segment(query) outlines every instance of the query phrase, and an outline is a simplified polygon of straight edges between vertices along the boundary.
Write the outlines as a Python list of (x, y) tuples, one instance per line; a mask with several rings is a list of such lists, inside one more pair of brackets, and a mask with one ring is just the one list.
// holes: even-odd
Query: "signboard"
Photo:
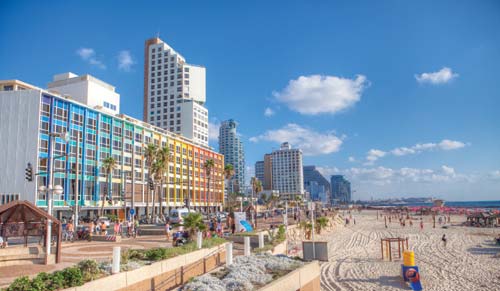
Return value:
[(135, 210), (134, 209), (130, 209), (129, 212), (131, 216), (135, 215)]
[(235, 222), (236, 232), (240, 232), (242, 229), (246, 229), (245, 228), (241, 222), (244, 221), (246, 221), (246, 213), (244, 212), (234, 212), (234, 216)]

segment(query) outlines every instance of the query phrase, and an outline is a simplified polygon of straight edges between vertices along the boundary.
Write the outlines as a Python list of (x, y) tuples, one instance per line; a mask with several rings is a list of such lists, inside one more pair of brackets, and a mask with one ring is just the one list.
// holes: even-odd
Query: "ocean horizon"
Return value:
[[(500, 200), (482, 201), (445, 201), (444, 207), (451, 207), (474, 208), (479, 208), (496, 209), (500, 209)], [(387, 203), (375, 204), (378, 206), (428, 206), (430, 207), (434, 205), (432, 202), (416, 202), (412, 203), (410, 202), (408, 203), (396, 203), (398, 204), (391, 203)]]

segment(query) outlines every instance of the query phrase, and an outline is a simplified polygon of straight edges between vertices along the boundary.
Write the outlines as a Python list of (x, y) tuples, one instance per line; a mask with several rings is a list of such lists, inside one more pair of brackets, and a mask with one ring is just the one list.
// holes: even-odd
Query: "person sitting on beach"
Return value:
[(444, 247), (446, 247), (447, 241), (446, 235), (444, 233), (441, 239), (443, 243)]

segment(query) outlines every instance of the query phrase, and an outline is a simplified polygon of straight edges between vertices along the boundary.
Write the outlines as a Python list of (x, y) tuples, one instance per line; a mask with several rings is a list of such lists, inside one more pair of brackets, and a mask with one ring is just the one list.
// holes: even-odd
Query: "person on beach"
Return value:
[(169, 241), (170, 241), (170, 233), (171, 231), (169, 222), (166, 222), (165, 226), (165, 230), (166, 240)]
[(444, 233), (441, 239), (443, 243), (444, 247), (446, 247), (447, 241), (446, 235)]
[(420, 221), (420, 229), (423, 230), (424, 226), (423, 221)]

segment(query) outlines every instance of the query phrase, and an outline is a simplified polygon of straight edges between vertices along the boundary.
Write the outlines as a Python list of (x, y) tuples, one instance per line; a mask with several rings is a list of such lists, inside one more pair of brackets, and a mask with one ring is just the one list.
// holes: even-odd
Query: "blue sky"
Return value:
[[(254, 162), (286, 140), (304, 149), (305, 163), (317, 165), (327, 175), (343, 173), (353, 182), (354, 198), (431, 195), (451, 200), (500, 200), (500, 89), (499, 85), (500, 51), (500, 1), (350, 1), (164, 1), (1, 1), (0, 6), (0, 79), (20, 79), (44, 88), (54, 74), (69, 71), (79, 74), (88, 73), (116, 86), (122, 98), (122, 112), (138, 118), (142, 117), (143, 59), (143, 41), (159, 32), (161, 38), (182, 54), (191, 63), (207, 67), (207, 105), (213, 125), (228, 118), (236, 119), (245, 144), (248, 165), (252, 167)], [(89, 49), (84, 59), (77, 52), (82, 48)]]

